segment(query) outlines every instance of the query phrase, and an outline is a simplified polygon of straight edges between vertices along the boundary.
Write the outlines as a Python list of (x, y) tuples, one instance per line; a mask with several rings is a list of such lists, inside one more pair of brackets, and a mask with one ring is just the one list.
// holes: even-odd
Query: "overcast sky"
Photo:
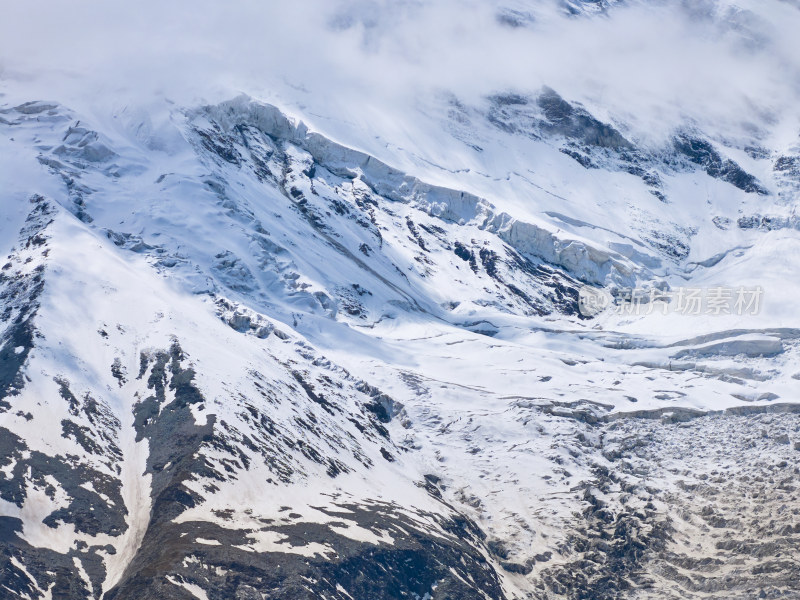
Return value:
[[(181, 102), (218, 99), (243, 91), (262, 95), (274, 93), (335, 112), (337, 106), (407, 107), (422, 95), (447, 91), (470, 103), (497, 91), (533, 91), (546, 84), (570, 98), (601, 108), (643, 134), (689, 122), (713, 122), (718, 130), (748, 131), (754, 127), (768, 130), (783, 119), (795, 119), (800, 91), (800, 9), (794, 0), (655, 0), (630, 4), (591, 18), (568, 18), (554, 0), (269, 0), (185, 1), (43, 0), (7, 3), (0, 21), (0, 75), (7, 80), (27, 79), (31, 92), (55, 99), (72, 94), (100, 97), (112, 92), (139, 98), (162, 94)], [(527, 26), (513, 28), (499, 14), (513, 15)]]

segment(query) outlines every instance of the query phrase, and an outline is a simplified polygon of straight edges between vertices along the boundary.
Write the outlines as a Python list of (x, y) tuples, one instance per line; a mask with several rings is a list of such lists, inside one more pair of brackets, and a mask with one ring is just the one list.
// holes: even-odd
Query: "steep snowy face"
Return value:
[[(9, 112), (16, 142), (50, 133), (55, 144), (38, 156), (41, 165), (67, 185), (56, 199), (34, 194), (12, 205), (28, 212), (3, 271), (3, 546), (9, 551), (4, 588), (15, 597), (170, 597), (194, 589), (198, 581), (224, 595), (271, 589), (286, 597), (348, 588), (362, 596), (389, 596), (399, 589), (421, 594), (437, 585), (454, 593), (500, 595), (499, 580), (483, 553), (478, 529), (425, 486), (425, 480), (386, 427), (403, 406), (330, 361), (285, 326), (219, 293), (224, 288), (233, 294), (257, 291), (218, 251), (207, 264), (202, 251), (177, 257), (140, 238), (161, 237), (161, 231), (135, 229), (141, 237), (99, 226), (111, 213), (122, 222), (132, 213), (157, 224), (158, 217), (117, 198), (124, 208), (113, 214), (115, 183), (142, 176), (146, 165), (122, 160), (122, 151), (58, 106), (27, 104)], [(287, 298), (314, 314), (323, 303), (300, 285), (288, 285)], [(255, 225), (208, 191), (220, 223)], [(166, 244), (193, 240), (173, 222), (162, 229)], [(189, 290), (194, 274), (210, 288), (200, 294)], [(391, 578), (362, 578), (375, 569), (396, 572)], [(179, 270), (176, 280), (158, 274), (163, 268)], [(380, 565), (366, 558), (380, 548)], [(269, 556), (284, 555), (278, 568)], [(94, 204), (102, 194), (109, 202)]]
[[(0, 525), (3, 593), (12, 598), (463, 598), (776, 597), (797, 592), (796, 546), (798, 495), (795, 489), (800, 322), (796, 313), (800, 126), (785, 109), (791, 87), (757, 76), (771, 54), (788, 74), (796, 72), (784, 26), (800, 19), (793, 3), (559, 1), (555, 2), (424, 3), (336, 2), (307, 18), (330, 52), (328, 73), (298, 55), (291, 73), (252, 71), (247, 96), (224, 84), (205, 101), (164, 101), (116, 90), (92, 99), (54, 72), (60, 87), (43, 85), (33, 51), (27, 80), (21, 55), (14, 56), (0, 90)], [(620, 72), (640, 64), (626, 55), (661, 18), (657, 47), (695, 37), (680, 28), (696, 22), (705, 41), (675, 54), (705, 49), (678, 99), (670, 77), (654, 101)], [(567, 45), (613, 35), (622, 50), (590, 58), (574, 77), (540, 65), (527, 80), (515, 67), (492, 79), (498, 55), (547, 48), (568, 68)], [(445, 75), (450, 64), (427, 35), (432, 29), (475, 69), (475, 86)], [(720, 66), (730, 104), (711, 107), (707, 67)], [(376, 68), (395, 58), (395, 83), (374, 72), (346, 75), (338, 61)], [(483, 63), (448, 28), (453, 24), (485, 43)], [(197, 32), (215, 15), (219, 37), (231, 26), (230, 14), (197, 11)], [(408, 32), (421, 33), (419, 49), (432, 52), (430, 72), (420, 68)], [(239, 6), (254, 22), (235, 22), (243, 40), (266, 13)], [(740, 65), (743, 89), (728, 83), (731, 64)], [(603, 56), (617, 56), (622, 66), (601, 66)], [(587, 311), (587, 297), (612, 301)], [(690, 64), (681, 56), (658, 72)], [(278, 24), (296, 27), (287, 8)], [(334, 40), (358, 41), (347, 53)], [(274, 31), (276, 49), (291, 43)]]

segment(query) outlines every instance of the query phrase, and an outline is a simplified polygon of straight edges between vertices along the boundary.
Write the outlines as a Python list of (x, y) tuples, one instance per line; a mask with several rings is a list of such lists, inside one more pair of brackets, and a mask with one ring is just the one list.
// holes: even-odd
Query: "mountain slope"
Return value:
[[(791, 303), (796, 292), (798, 144), (775, 135), (729, 136), (692, 120), (655, 141), (602, 109), (547, 87), (532, 91), (492, 91), (475, 100), (441, 92), (422, 98), (407, 131), (388, 141), (385, 122), (374, 136), (355, 123), (294, 104), (283, 109), (245, 94), (219, 103), (133, 103), (93, 111), (31, 96), (26, 82), (7, 81), (0, 102), (0, 187), (2, 191), (0, 300), (0, 513), (2, 544), (0, 584), (9, 598), (584, 598), (779, 597), (797, 593), (797, 468), (798, 320)], [(681, 289), (763, 292), (758, 310), (681, 313)], [(565, 2), (557, 10), (582, 18), (619, 10), (615, 2)], [(543, 16), (510, 6), (497, 13), (502, 27), (532, 28)], [(669, 303), (645, 301), (635, 310), (622, 301), (631, 288), (671, 298)], [(585, 311), (587, 293), (613, 300), (603, 312)]]

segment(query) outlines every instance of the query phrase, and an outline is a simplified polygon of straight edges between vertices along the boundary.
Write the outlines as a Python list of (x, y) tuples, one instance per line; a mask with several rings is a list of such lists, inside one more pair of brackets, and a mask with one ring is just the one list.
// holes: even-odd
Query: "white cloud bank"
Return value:
[[(305, 104), (308, 110), (333, 114), (401, 113), (427, 94), (446, 90), (469, 102), (501, 90), (534, 91), (546, 83), (566, 96), (604, 109), (643, 135), (666, 131), (677, 124), (695, 121), (732, 135), (755, 130), (786, 131), (785, 120), (795, 118), (800, 92), (800, 7), (790, 0), (633, 0), (590, 18), (566, 17), (556, 0), (269, 0), (187, 1), (45, 0), (5, 4), (0, 22), (0, 76), (8, 82), (24, 80), (32, 95), (50, 99), (127, 97), (145, 100), (156, 93), (183, 102), (223, 99), (241, 91)], [(531, 16), (527, 27), (510, 27), (496, 16), (502, 11)]]

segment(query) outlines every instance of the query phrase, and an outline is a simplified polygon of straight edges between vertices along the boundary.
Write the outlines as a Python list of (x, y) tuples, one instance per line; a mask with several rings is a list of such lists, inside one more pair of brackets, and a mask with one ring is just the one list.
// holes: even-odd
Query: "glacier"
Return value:
[[(308, 3), (282, 9), (235, 2), (228, 11), (204, 1), (182, 35), (168, 26), (186, 12), (144, 4), (136, 15), (82, 6), (69, 16), (53, 3), (41, 16), (11, 8), (0, 48), (0, 481), (1, 597), (35, 599), (304, 599), (788, 598), (798, 594), (800, 322), (798, 315), (800, 127), (795, 113), (797, 3), (722, 0), (695, 2), (585, 0)], [(631, 288), (646, 294), (739, 289), (762, 290), (757, 310), (681, 312), (672, 303), (628, 311), (620, 301)], [(82, 17), (98, 26), (84, 40), (34, 44), (26, 26), (60, 40)], [(603, 294), (612, 305), (588, 314), (580, 303), (583, 293)], [(147, 45), (122, 43), (140, 25)], [(211, 42), (229, 42), (235, 65)], [(164, 69), (153, 69), (151, 51), (164, 54)], [(600, 39), (595, 57), (582, 52)]]

